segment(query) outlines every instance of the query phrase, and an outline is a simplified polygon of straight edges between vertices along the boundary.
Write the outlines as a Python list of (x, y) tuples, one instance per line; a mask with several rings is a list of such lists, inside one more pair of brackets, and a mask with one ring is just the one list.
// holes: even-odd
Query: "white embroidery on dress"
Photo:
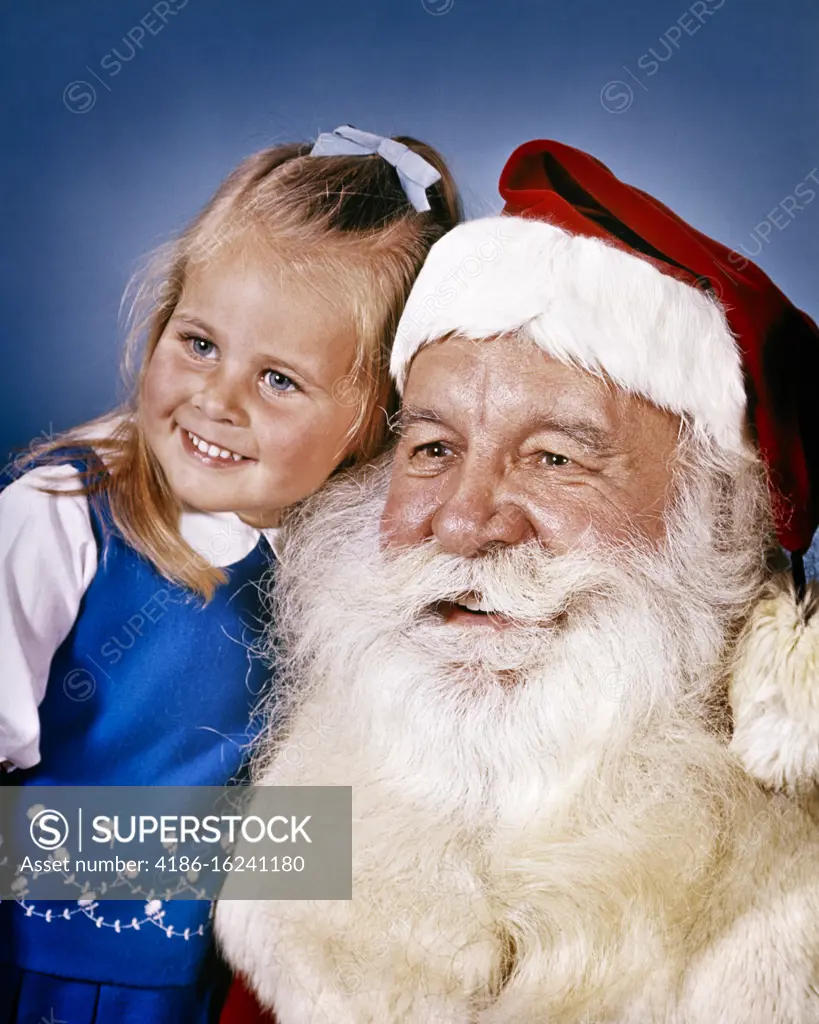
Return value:
[(29, 903), (23, 898), (17, 898), (16, 903), (25, 913), (26, 917), (35, 917), (45, 920), (48, 924), (73, 919), (81, 913), (99, 928), (110, 928), (116, 935), (128, 930), (139, 931), (141, 926), (150, 924), (163, 930), (168, 938), (181, 938), (187, 941), (194, 937), (202, 937), (211, 926), (215, 906), (210, 902), (207, 926), (202, 924), (192, 931), (188, 926), (181, 932), (176, 930), (173, 924), (165, 924), (166, 911), (162, 900), (152, 899), (144, 904), (143, 912), (144, 916), (139, 920), (134, 916), (127, 924), (118, 918), (113, 921), (106, 921), (104, 915), (96, 913), (102, 904), (95, 900), (84, 899), (78, 900), (75, 909), (64, 908), (61, 914), (55, 916), (50, 908), (43, 912), (36, 909), (37, 903)]

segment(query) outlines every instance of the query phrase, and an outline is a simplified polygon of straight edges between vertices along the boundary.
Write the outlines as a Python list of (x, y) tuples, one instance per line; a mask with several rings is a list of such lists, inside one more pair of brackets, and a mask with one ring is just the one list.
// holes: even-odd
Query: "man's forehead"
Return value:
[(601, 431), (613, 428), (617, 419), (617, 407), (630, 397), (603, 377), (578, 367), (565, 364), (546, 354), (527, 338), (505, 337), (480, 340), (449, 338), (425, 347), (416, 357), (410, 369), (404, 396), (404, 421), (443, 418), (447, 412), (462, 410), (479, 419), (493, 410), (514, 408), (523, 418), (534, 419), (567, 414), (581, 406), (585, 411), (585, 417)]

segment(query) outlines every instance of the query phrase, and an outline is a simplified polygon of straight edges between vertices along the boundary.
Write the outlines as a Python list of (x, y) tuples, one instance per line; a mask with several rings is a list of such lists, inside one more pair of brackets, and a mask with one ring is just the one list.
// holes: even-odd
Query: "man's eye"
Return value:
[(437, 459), (444, 458), (452, 454), (451, 449), (442, 442), (430, 442), (413, 448), (411, 458), (419, 455), (433, 459)]
[(270, 370), (265, 372), (263, 379), (267, 387), (276, 392), (285, 392), (294, 390), (298, 390), (298, 386), (287, 376), (277, 371)]
[(539, 457), (540, 464), (553, 467), (560, 467), (569, 464), (571, 460), (564, 456), (551, 452), (542, 452)]
[(211, 341), (200, 336), (190, 335), (184, 335), (183, 337), (190, 352), (195, 356), (199, 358), (209, 359), (214, 357), (218, 350), (215, 344)]

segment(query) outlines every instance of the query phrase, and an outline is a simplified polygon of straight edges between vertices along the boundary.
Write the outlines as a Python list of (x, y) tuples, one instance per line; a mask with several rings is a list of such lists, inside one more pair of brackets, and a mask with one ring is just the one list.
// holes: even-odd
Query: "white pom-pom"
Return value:
[(793, 793), (806, 791), (819, 784), (819, 582), (808, 583), (803, 601), (797, 602), (790, 574), (781, 574), (771, 585), (755, 609), (740, 639), (730, 685), (734, 730), (731, 747), (749, 773), (767, 787)]

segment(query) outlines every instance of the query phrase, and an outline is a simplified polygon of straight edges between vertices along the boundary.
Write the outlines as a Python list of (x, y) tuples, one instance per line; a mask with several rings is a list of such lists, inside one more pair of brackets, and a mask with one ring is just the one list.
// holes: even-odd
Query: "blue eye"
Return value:
[(216, 345), (211, 341), (203, 337), (192, 335), (185, 335), (184, 338), (190, 351), (195, 357), (207, 359), (213, 358), (217, 350)]
[(287, 376), (277, 371), (265, 371), (264, 377), (265, 383), (271, 390), (279, 392), (285, 392), (293, 390), (298, 390), (298, 386)]

